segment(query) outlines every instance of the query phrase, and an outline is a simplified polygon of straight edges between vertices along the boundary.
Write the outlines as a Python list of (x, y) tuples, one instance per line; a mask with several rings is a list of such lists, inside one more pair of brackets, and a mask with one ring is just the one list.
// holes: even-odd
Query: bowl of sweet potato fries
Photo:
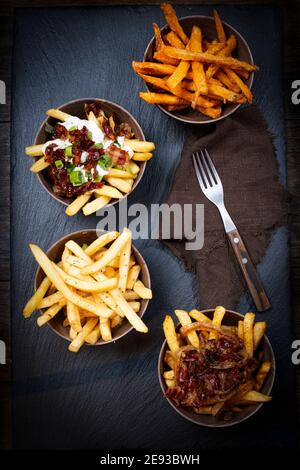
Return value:
[(202, 124), (214, 122), (229, 116), (243, 104), (252, 102), (253, 98), (251, 90), (254, 73), (258, 68), (254, 63), (248, 44), (238, 31), (228, 24), (222, 21), (218, 13), (214, 10), (214, 17), (200, 16), (191, 16), (178, 19), (175, 11), (170, 4), (162, 3), (161, 8), (166, 20), (167, 24), (161, 28), (155, 23), (153, 24), (154, 36), (146, 48), (143, 62), (134, 61), (131, 66), (148, 88), (148, 92), (140, 92), (140, 98), (148, 103), (157, 105), (163, 112), (176, 119), (187, 123)]
[(30, 249), (39, 266), (35, 279), (35, 292), (23, 309), (23, 318), (31, 318), (36, 310), (40, 312), (36, 319), (38, 327), (48, 325), (56, 334), (69, 341), (68, 351), (77, 352), (83, 345), (104, 345), (118, 340), (133, 329), (142, 333), (147, 333), (148, 329), (142, 318), (152, 297), (150, 275), (143, 257), (133, 244), (130, 230), (125, 227), (121, 233), (114, 231), (109, 232), (91, 229), (78, 231), (65, 236), (53, 244), (46, 253), (38, 245), (30, 244)]
[(265, 334), (267, 324), (263, 321), (255, 321), (255, 314), (250, 312), (243, 315), (218, 305), (218, 307), (201, 311), (194, 309), (188, 312), (184, 310), (175, 310), (175, 315), (180, 324), (176, 326), (171, 315), (166, 315), (163, 324), (165, 339), (160, 352), (158, 363), (158, 374), (161, 387), (165, 397), (171, 406), (184, 418), (197, 424), (210, 427), (224, 427), (240, 423), (250, 417), (271, 400), (270, 394), (273, 386), (275, 375), (275, 357), (270, 343)]

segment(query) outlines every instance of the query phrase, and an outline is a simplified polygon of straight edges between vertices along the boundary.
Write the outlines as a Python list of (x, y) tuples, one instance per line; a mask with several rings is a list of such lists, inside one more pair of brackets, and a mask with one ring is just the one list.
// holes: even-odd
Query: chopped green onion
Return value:
[(72, 131), (77, 130), (77, 126), (73, 126), (69, 128), (69, 132)]
[(91, 179), (92, 177), (92, 173), (90, 171), (86, 171), (85, 174), (88, 179)]
[(63, 161), (61, 160), (57, 160), (56, 159), (55, 164), (58, 169), (62, 169), (64, 166)]
[(72, 171), (69, 176), (70, 181), (73, 186), (78, 186), (84, 183), (84, 179), (82, 173), (79, 171)]
[(97, 183), (102, 181), (103, 177), (103, 176), (98, 175), (94, 178), (94, 182), (96, 182)]
[(114, 144), (120, 147), (121, 147), (120, 143), (116, 140), (112, 143)]
[(106, 170), (107, 169), (111, 166), (111, 156), (110, 158), (109, 154), (106, 154), (102, 155), (101, 159), (98, 160), (98, 164), (104, 169)]
[(68, 164), (67, 167), (67, 174), (70, 175), (70, 173), (74, 170), (75, 166), (74, 164)]
[(89, 131), (88, 133), (88, 137), (91, 141), (93, 139), (93, 135), (91, 131)]
[(73, 157), (72, 156), (72, 145), (65, 148), (65, 154), (67, 158)]
[(103, 144), (101, 143), (97, 143), (93, 145), (93, 148), (103, 148)]

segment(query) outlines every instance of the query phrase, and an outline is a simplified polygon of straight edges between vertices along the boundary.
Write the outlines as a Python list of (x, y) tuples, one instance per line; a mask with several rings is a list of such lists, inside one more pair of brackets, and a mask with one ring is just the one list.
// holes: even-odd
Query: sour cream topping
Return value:
[(44, 144), (42, 150), (45, 155), (46, 150), (48, 146), (54, 144), (56, 149), (64, 149), (73, 144), (68, 140), (56, 139), (50, 141), (48, 141)]
[(79, 130), (80, 130), (84, 127), (86, 127), (91, 134), (92, 135), (92, 139), (96, 144), (99, 143), (104, 143), (105, 134), (102, 131), (97, 125), (94, 121), (92, 121), (81, 119), (75, 116), (70, 116), (63, 122), (60, 124), (64, 127), (65, 127), (69, 132), (70, 128), (75, 127)]

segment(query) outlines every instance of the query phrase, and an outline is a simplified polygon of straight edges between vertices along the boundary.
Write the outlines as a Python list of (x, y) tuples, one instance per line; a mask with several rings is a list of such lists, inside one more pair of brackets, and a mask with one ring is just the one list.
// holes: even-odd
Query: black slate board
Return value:
[[(151, 35), (151, 22), (156, 21), (162, 25), (163, 19), (158, 7), (139, 6), (65, 9), (16, 9), (14, 60), (14, 84), (12, 150), (12, 337), (14, 390), (13, 403), (13, 442), (15, 448), (110, 448), (126, 447), (157, 448), (288, 447), (295, 446), (294, 378), (290, 359), (291, 329), (288, 247), (288, 230), (282, 227), (275, 233), (270, 246), (258, 270), (270, 296), (273, 309), (260, 317), (269, 320), (269, 336), (274, 348), (278, 367), (273, 401), (248, 421), (237, 427), (220, 430), (202, 428), (185, 421), (174, 412), (163, 398), (158, 383), (156, 368), (158, 353), (163, 337), (161, 326), (163, 315), (177, 307), (191, 308), (198, 304), (195, 280), (191, 274), (184, 272), (177, 259), (155, 242), (145, 241), (137, 243), (149, 264), (155, 297), (145, 317), (151, 333), (146, 336), (133, 332), (118, 343), (99, 348), (84, 348), (77, 356), (68, 352), (64, 341), (57, 337), (46, 327), (38, 330), (34, 320), (23, 321), (20, 310), (32, 292), (36, 266), (26, 245), (32, 241), (46, 249), (60, 236), (80, 228), (96, 227), (97, 217), (67, 218), (61, 205), (49, 198), (28, 170), (31, 163), (24, 154), (23, 147), (31, 143), (47, 108), (56, 106), (71, 99), (95, 96), (113, 100), (127, 108), (139, 121), (147, 137), (157, 143), (156, 157), (148, 166), (142, 184), (129, 198), (129, 203), (140, 202), (149, 203), (163, 201), (180, 155), (186, 128), (138, 99), (141, 83), (131, 70), (131, 59), (140, 60)], [(274, 137), (280, 169), (281, 182), (285, 182), (284, 134), (281, 95), (281, 24), (278, 11), (270, 6), (227, 6), (218, 8), (224, 19), (243, 33), (261, 70), (257, 76), (254, 86), (256, 101), (265, 114)], [(179, 15), (211, 14), (212, 6), (182, 6), (177, 9)], [(254, 307), (246, 295), (238, 308), (243, 312)]]

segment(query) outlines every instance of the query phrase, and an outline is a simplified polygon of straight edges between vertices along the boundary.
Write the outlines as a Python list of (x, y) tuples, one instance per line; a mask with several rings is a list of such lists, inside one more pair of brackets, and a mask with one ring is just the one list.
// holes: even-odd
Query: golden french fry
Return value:
[(42, 157), (34, 163), (30, 168), (30, 171), (34, 173), (37, 173), (44, 170), (45, 169), (51, 165), (47, 162), (46, 162), (44, 157)]
[[(192, 321), (189, 315), (186, 311), (182, 310), (175, 310), (175, 313), (182, 326), (184, 326), (188, 325), (192, 323)], [(197, 331), (193, 331), (187, 335), (187, 337), (193, 347), (194, 345), (195, 349), (200, 347), (200, 343), (199, 338), (196, 332)]]
[(189, 312), (189, 316), (198, 322), (204, 321), (207, 322), (211, 322), (210, 318), (205, 315), (201, 312), (195, 309), (194, 309)]
[(36, 291), (27, 303), (23, 310), (23, 314), (24, 318), (29, 318), (32, 314), (35, 311), (47, 292), (51, 284), (51, 280), (47, 277), (45, 277)]
[(172, 353), (175, 353), (180, 347), (176, 332), (174, 323), (172, 317), (168, 315), (166, 315), (163, 324), (163, 328), (167, 343)]
[(104, 196), (100, 196), (98, 197), (92, 201), (87, 203), (82, 209), (85, 216), (87, 216), (91, 214), (96, 212), (106, 206), (110, 201), (110, 197)]
[(159, 50), (164, 44), (161, 35), (160, 29), (157, 23), (153, 23), (153, 27), (155, 38), (156, 51), (157, 50)]
[(179, 60), (177, 59), (171, 58), (167, 56), (159, 51), (156, 51), (153, 56), (153, 58), (159, 62), (164, 63), (162, 64), (167, 64), (171, 65), (176, 66), (179, 64)]
[(138, 166), (135, 162), (134, 162), (132, 160), (128, 163), (127, 167), (128, 169), (134, 176), (138, 174), (140, 170), (139, 164)]
[(135, 265), (131, 267), (128, 273), (126, 289), (128, 290), (132, 290), (135, 284), (138, 279), (141, 270), (141, 266), (139, 265)]
[[(74, 340), (76, 337), (78, 333), (71, 327), (70, 326), (69, 332), (69, 336), (71, 340)], [(69, 325), (65, 325), (63, 326), (67, 326)]]
[(42, 250), (36, 245), (30, 244), (29, 246), (31, 250), (33, 255), (38, 263), (41, 267), (50, 281), (54, 284), (57, 289), (63, 293), (65, 299), (69, 300), (77, 305), (81, 308), (89, 311), (99, 316), (109, 317), (112, 315), (112, 311), (108, 309), (105, 311), (94, 302), (85, 299), (81, 296), (71, 290), (63, 280), (52, 262)]
[(110, 323), (110, 320), (108, 319), (103, 319), (103, 321), (100, 317), (100, 330), (102, 338), (105, 341), (110, 341), (112, 338)]
[(109, 198), (120, 199), (123, 197), (123, 194), (115, 188), (107, 185), (105, 185), (99, 189), (97, 189), (93, 192), (96, 194), (100, 196), (105, 196)]
[(167, 22), (171, 30), (174, 31), (184, 44), (188, 43), (189, 39), (183, 30), (181, 26), (177, 17), (176, 13), (171, 4), (167, 3), (162, 3), (160, 7), (165, 16)]
[(112, 329), (120, 325), (121, 325), (122, 321), (123, 321), (123, 317), (122, 317), (119, 315), (114, 315), (116, 316), (112, 317), (111, 321), (111, 325), (110, 325)]
[(85, 292), (91, 292), (89, 293), (97, 292), (95, 293), (109, 291), (117, 287), (118, 283), (118, 277), (107, 279), (101, 282), (93, 281), (87, 281), (81, 280), (70, 275), (66, 273), (58, 266), (53, 263), (53, 265), (58, 272), (61, 277), (66, 284), (78, 290)]
[(124, 293), (124, 298), (128, 301), (139, 299), (141, 298), (137, 293), (132, 290), (129, 290)]
[(68, 349), (72, 352), (78, 352), (78, 351), (83, 345), (87, 336), (90, 334), (98, 322), (98, 318), (89, 318), (83, 327), (81, 331), (74, 339), (70, 344)]
[(96, 324), (96, 325), (94, 328), (85, 339), (85, 342), (89, 344), (96, 344), (97, 342), (101, 337), (101, 333), (100, 329), (99, 324)]
[(86, 255), (91, 256), (92, 256), (102, 248), (113, 241), (119, 236), (119, 232), (117, 231), (111, 231), (99, 236), (96, 240), (89, 245), (85, 250)]
[(253, 331), (253, 336), (254, 346), (254, 350), (256, 350), (261, 340), (265, 333), (267, 325), (266, 326), (266, 322), (257, 322), (254, 324)]
[(178, 65), (175, 70), (166, 81), (167, 86), (171, 91), (178, 85), (179, 85), (186, 76), (190, 66), (189, 62), (185, 61), (181, 61)]
[(68, 300), (66, 304), (66, 311), (69, 324), (75, 332), (80, 332), (82, 329), (81, 321), (80, 316), (79, 307)]
[(238, 321), (238, 337), (242, 340), (244, 340), (244, 325), (243, 321)]
[(215, 76), (221, 83), (223, 85), (230, 90), (236, 93), (239, 93), (240, 89), (226, 74), (222, 69), (218, 69), (215, 74)]
[(175, 359), (173, 353), (171, 351), (167, 350), (164, 357), (164, 361), (170, 368), (170, 369), (174, 370), (175, 368)]
[(118, 288), (124, 293), (126, 290), (129, 269), (129, 265), (131, 253), (131, 233), (129, 239), (123, 247), (120, 252), (119, 273)]
[(69, 249), (74, 255), (83, 260), (88, 264), (92, 264), (92, 260), (89, 255), (85, 252), (79, 244), (72, 240), (70, 240), (66, 242), (65, 247)]
[(140, 302), (136, 301), (132, 301), (128, 302), (128, 303), (133, 310), (137, 313), (140, 311)]
[(45, 311), (42, 315), (37, 318), (37, 324), (40, 328), (42, 326), (53, 318), (66, 304), (66, 300), (64, 299), (57, 303), (58, 304), (53, 305)]
[(147, 161), (151, 159), (153, 155), (153, 154), (149, 152), (145, 152), (141, 153), (139, 152), (135, 152), (133, 157), (132, 158), (133, 160), (138, 161)]
[(124, 141), (124, 145), (129, 147), (135, 152), (142, 153), (146, 153), (153, 152), (155, 149), (155, 145), (153, 142), (143, 141), (132, 139), (125, 139)]
[[(112, 186), (118, 189), (124, 193), (126, 194), (130, 192), (132, 188), (131, 184), (130, 183), (131, 180), (127, 179), (128, 180), (113, 177), (105, 176), (105, 180)], [(101, 197), (104, 198), (104, 196)]]
[[(195, 96), (192, 102), (192, 107), (194, 108), (196, 107), (198, 98), (200, 93), (205, 95), (208, 93), (208, 89), (204, 67), (200, 62), (192, 62), (193, 81), (195, 85)], [(193, 52), (202, 52), (202, 35), (201, 30), (198, 26), (193, 26), (189, 45), (189, 49)]]
[(71, 115), (62, 111), (58, 109), (50, 109), (46, 111), (46, 115), (47, 115), (56, 119), (60, 121), (64, 121), (70, 117), (71, 117)]
[(132, 61), (132, 66), (135, 72), (139, 74), (156, 75), (164, 76), (169, 75), (173, 73), (176, 67), (172, 65), (166, 64), (162, 64), (155, 62), (142, 62)]
[(202, 407), (194, 408), (193, 407), (193, 411), (198, 414), (208, 415), (212, 415), (213, 413), (213, 406), (200, 406)]
[(161, 104), (180, 105), (187, 104), (187, 101), (174, 95), (163, 93), (162, 93), (140, 92), (139, 95), (143, 100), (150, 104)]
[(253, 357), (254, 348), (253, 331), (254, 324), (255, 318), (255, 314), (253, 313), (246, 313), (245, 317), (244, 318), (244, 323), (243, 327), (244, 331), (244, 345), (246, 350), (249, 357)]
[(69, 270), (71, 266), (74, 266), (80, 269), (91, 263), (89, 262), (88, 262), (76, 256), (72, 255), (66, 257), (66, 262), (67, 262), (69, 266), (66, 270), (65, 267), (63, 269), (70, 274)]
[(174, 370), (169, 370), (171, 371), (165, 371), (163, 374), (164, 379), (168, 379), (170, 380), (174, 379)]
[(99, 260), (92, 264), (82, 269), (82, 274), (93, 274), (102, 269), (118, 255), (119, 255), (121, 251), (131, 237), (130, 231), (125, 227), (122, 233), (116, 240), (115, 239), (109, 248)]
[(165, 380), (166, 385), (168, 388), (172, 388), (175, 387), (175, 382), (174, 380), (166, 379)]
[(270, 401), (273, 398), (271, 397), (254, 390), (252, 390), (243, 396), (242, 400), (246, 402), (249, 402), (262, 403)]
[(152, 299), (152, 290), (148, 288), (146, 288), (142, 281), (138, 280), (139, 281), (136, 281), (133, 287), (134, 292), (135, 292), (143, 299)]
[[(226, 312), (225, 308), (221, 306), (219, 306), (215, 309), (212, 321), (212, 324), (217, 327), (220, 328), (222, 323), (223, 318)], [(212, 330), (209, 336), (209, 340), (213, 339), (217, 339), (218, 335), (217, 332), (213, 331)]]
[(270, 370), (272, 365), (270, 361), (264, 361), (261, 365), (256, 375), (255, 390), (259, 392)]
[(66, 208), (66, 209), (65, 213), (69, 216), (73, 216), (78, 213), (81, 208), (88, 202), (91, 197), (91, 194), (87, 193), (84, 194), (79, 196)]
[(40, 309), (51, 307), (53, 305), (59, 302), (64, 298), (62, 293), (58, 291), (46, 297), (44, 297), (38, 305), (37, 308)]
[(112, 289), (111, 294), (113, 298), (124, 315), (131, 324), (136, 330), (140, 332), (146, 333), (148, 332), (148, 328), (147, 327), (141, 319), (134, 311), (125, 299), (119, 289)]
[(114, 168), (113, 168), (109, 170), (108, 176), (110, 177), (114, 177), (124, 179), (132, 179), (132, 174), (129, 172), (122, 170)]
[(42, 156), (43, 154), (43, 144), (39, 144), (37, 145), (27, 146), (25, 149), (25, 151), (26, 155), (34, 157)]

